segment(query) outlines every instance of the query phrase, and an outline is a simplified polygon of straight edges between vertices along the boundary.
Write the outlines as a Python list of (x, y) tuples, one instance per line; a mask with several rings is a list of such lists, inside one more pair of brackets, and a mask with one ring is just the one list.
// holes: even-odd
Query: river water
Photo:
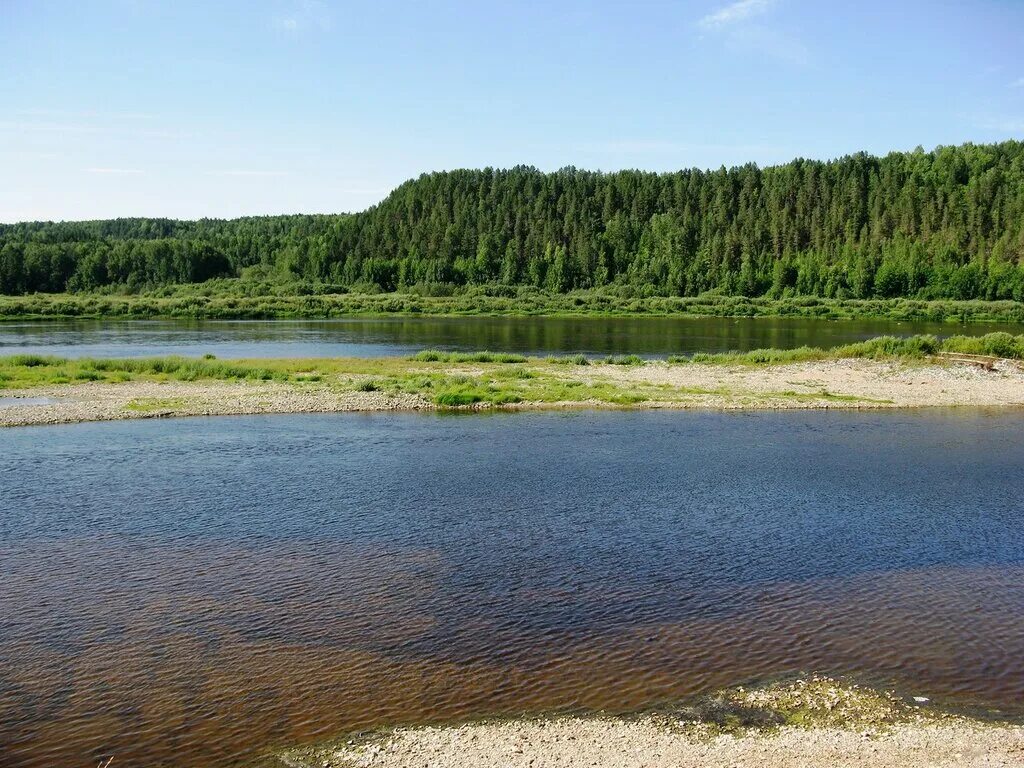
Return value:
[(887, 334), (905, 336), (917, 333), (978, 335), (994, 331), (1022, 332), (1020, 325), (989, 323), (964, 325), (885, 320), (827, 320), (800, 318), (583, 317), (544, 318), (540, 317), (394, 317), (329, 320), (213, 321), (183, 320), (67, 320), (0, 323), (0, 355), (32, 353), (71, 357), (156, 356), (213, 354), (220, 358), (355, 357), (402, 356), (427, 348), (469, 351), (490, 350), (536, 354), (636, 354), (653, 357), (701, 351), (716, 352), (772, 347), (789, 348), (805, 345), (829, 347)]
[(115, 754), (115, 765), (216, 767), (258, 763), (271, 749), (378, 726), (554, 710), (643, 708), (724, 685), (804, 670), (850, 675), (959, 704), (1024, 708), (1024, 436), (1020, 414), (934, 411), (927, 413), (529, 413), (494, 415), (356, 414), (161, 420), (10, 429), (0, 437), (0, 762), (5, 768), (83, 766)]

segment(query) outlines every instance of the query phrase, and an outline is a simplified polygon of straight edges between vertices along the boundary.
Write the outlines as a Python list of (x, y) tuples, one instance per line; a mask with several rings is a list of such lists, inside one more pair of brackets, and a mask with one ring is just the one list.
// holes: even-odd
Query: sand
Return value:
[[(625, 717), (562, 717), (399, 729), (322, 746), (281, 752), (281, 763), (296, 768), (478, 768), (498, 766), (510, 768), (807, 768), (814, 767), (931, 768), (973, 768), (1024, 765), (1024, 727), (1007, 723), (989, 723), (949, 714), (898, 696), (820, 677), (750, 690), (738, 688), (711, 696), (696, 708), (681, 708), (678, 712)], [(724, 731), (727, 718), (744, 721)]]
[(380, 743), (353, 749), (339, 749), (318, 755), (318, 761), (291, 765), (392, 768), (560, 768), (732, 768), (839, 768), (849, 766), (880, 768), (968, 768), (1024, 765), (1024, 728), (983, 726), (963, 723), (894, 726), (881, 731), (828, 728), (813, 729), (785, 728), (769, 734), (724, 735), (705, 740), (679, 733), (657, 720), (562, 719), (549, 721), (399, 730)]

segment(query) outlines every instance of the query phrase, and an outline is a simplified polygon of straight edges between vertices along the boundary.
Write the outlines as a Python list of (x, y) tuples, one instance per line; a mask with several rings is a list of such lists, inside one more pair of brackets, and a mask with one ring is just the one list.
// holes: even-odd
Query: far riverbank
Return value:
[(688, 297), (632, 295), (607, 291), (575, 291), (563, 294), (528, 288), (477, 289), (446, 296), (430, 296), (411, 292), (379, 293), (329, 293), (312, 284), (299, 294), (294, 287), (236, 281), (177, 286), (160, 291), (134, 294), (73, 293), (0, 296), (0, 321), (48, 318), (172, 318), (217, 319), (330, 318), (361, 316), (495, 316), (736, 317), (913, 320), (955, 324), (982, 322), (1024, 323), (1024, 303), (1014, 301), (894, 299), (843, 299), (803, 296), (778, 298), (710, 295)]

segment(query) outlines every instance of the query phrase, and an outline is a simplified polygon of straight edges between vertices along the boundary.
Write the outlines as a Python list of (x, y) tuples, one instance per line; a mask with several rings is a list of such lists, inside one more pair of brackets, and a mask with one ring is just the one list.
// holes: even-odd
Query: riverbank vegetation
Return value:
[(951, 323), (988, 322), (1024, 322), (1024, 303), (1013, 301), (967, 301), (899, 299), (832, 299), (815, 297), (751, 298), (709, 294), (696, 297), (653, 296), (628, 290), (602, 289), (559, 294), (525, 287), (506, 292), (478, 286), (450, 296), (430, 296), (413, 293), (312, 293), (305, 295), (273, 292), (245, 295), (242, 280), (224, 280), (212, 285), (192, 285), (138, 295), (86, 294), (35, 294), (24, 296), (0, 296), (0, 320), (59, 318), (130, 318), (253, 319), (320, 318), (391, 315), (426, 316), (679, 316), (710, 317), (790, 317), (832, 319), (880, 318)]
[(800, 159), (763, 170), (752, 164), (709, 172), (696, 169), (661, 174), (637, 171), (605, 173), (566, 168), (549, 174), (533, 168), (459, 170), (424, 175), (400, 186), (376, 207), (351, 215), (251, 217), (233, 220), (122, 219), (80, 222), (34, 222), (0, 226), (0, 294), (160, 291), (166, 287), (235, 278), (231, 290), (248, 299), (263, 286), (292, 285), (298, 293), (392, 293), (446, 297), (480, 286), (493, 295), (520, 302), (519, 287), (545, 291), (552, 295), (612, 288), (625, 298), (735, 296), (776, 300), (804, 296), (833, 299), (1024, 300), (1024, 142), (1009, 142), (898, 152), (879, 157), (861, 153), (826, 162)]
[(944, 354), (977, 356), (1019, 360), (1024, 359), (1024, 335), (1013, 335), (1002, 331), (973, 337), (960, 335), (939, 339), (932, 335), (918, 335), (907, 337), (884, 336), (827, 349), (806, 346), (790, 349), (761, 349), (744, 352), (709, 353), (695, 353), (691, 355), (675, 355), (667, 357), (669, 363), (701, 363), (766, 365), (783, 364), (816, 360), (862, 358), (881, 360), (889, 359), (920, 360), (930, 356)]

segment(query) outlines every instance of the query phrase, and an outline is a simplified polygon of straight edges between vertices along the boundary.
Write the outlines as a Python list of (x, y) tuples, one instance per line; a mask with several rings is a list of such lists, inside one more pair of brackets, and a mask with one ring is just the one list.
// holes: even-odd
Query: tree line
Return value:
[(84, 222), (37, 222), (0, 226), (0, 293), (94, 291), (112, 286), (132, 291), (223, 277), (249, 277), (329, 283), (355, 290), (456, 290), (467, 285), (534, 286), (558, 293), (620, 285), (659, 295), (695, 296), (708, 292), (750, 296), (897, 297), (1024, 300), (1024, 142), (1010, 141), (991, 145), (965, 145), (876, 156), (860, 153), (829, 161), (800, 160), (762, 169), (753, 164), (713, 171), (689, 170), (663, 174), (635, 171), (604, 173), (567, 168), (548, 174), (532, 168), (461, 170), (428, 174), (402, 184), (378, 205), (358, 214), (259, 217), (225, 220), (122, 219)]

